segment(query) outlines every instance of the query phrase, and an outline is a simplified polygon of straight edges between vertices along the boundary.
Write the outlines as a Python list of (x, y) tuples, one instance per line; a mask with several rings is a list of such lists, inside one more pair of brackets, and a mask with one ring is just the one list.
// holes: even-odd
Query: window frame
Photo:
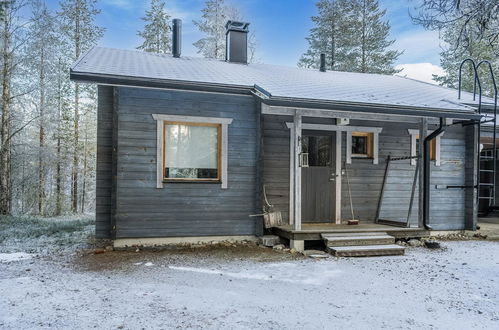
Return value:
[[(372, 132), (365, 132), (353, 131), (355, 132), (351, 132), (352, 143), (351, 158), (369, 159), (373, 159), (374, 157), (374, 133)], [(365, 154), (363, 153), (364, 154), (353, 153), (353, 138), (356, 137), (366, 137), (366, 147), (367, 149)]]
[[(430, 160), (435, 162), (435, 166), (441, 166), (441, 138), (445, 132), (442, 132), (432, 140), (432, 142), (430, 145)], [(417, 145), (419, 142), (419, 135), (420, 131), (416, 129), (407, 129), (411, 139), (411, 147), (410, 154), (412, 158), (416, 156)], [(410, 163), (413, 167), (417, 163), (415, 158), (410, 159)], [(428, 130), (427, 135), (431, 134), (434, 130)], [(433, 150), (433, 156), (432, 153), (432, 148)]]
[[(375, 127), (353, 126), (346, 126), (346, 164), (352, 164), (352, 159), (361, 160), (361, 159), (368, 160), (372, 160), (372, 163), (375, 165), (379, 164), (379, 136), (383, 129), (382, 127)], [(357, 157), (352, 155), (352, 138), (353, 134), (358, 132), (359, 133), (366, 134), (371, 133), (372, 139), (372, 147), (371, 149), (372, 153), (372, 157)]]
[[(160, 189), (164, 187), (164, 184), (179, 183), (219, 183), (222, 189), (228, 189), (228, 126), (232, 123), (233, 119), (224, 117), (212, 117), (192, 116), (157, 114), (151, 114), (156, 123), (156, 188)], [(219, 179), (186, 179), (180, 180), (176, 179), (172, 180), (165, 180), (164, 153), (165, 155), (164, 142), (165, 122), (179, 122), (185, 124), (197, 123), (202, 125), (209, 124), (220, 124), (220, 133), (217, 137), (220, 139), (218, 144), (220, 161), (218, 173)]]
[[(222, 154), (221, 146), (222, 140), (222, 124), (218, 123), (202, 123), (192, 122), (170, 121), (164, 120), (163, 123), (163, 183), (172, 182), (221, 182)], [(166, 178), (166, 147), (167, 145), (166, 128), (167, 125), (182, 125), (186, 126), (209, 127), (217, 127), (217, 178)]]

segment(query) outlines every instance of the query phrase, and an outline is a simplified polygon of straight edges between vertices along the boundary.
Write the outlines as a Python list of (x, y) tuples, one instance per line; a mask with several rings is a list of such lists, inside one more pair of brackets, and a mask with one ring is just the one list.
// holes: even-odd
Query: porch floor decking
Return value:
[(293, 225), (284, 225), (273, 228), (274, 234), (287, 239), (300, 240), (322, 240), (321, 234), (328, 233), (351, 233), (374, 232), (385, 232), (396, 238), (417, 238), (427, 236), (429, 235), (429, 231), (421, 228), (413, 227), (408, 227), (404, 228), (372, 223), (363, 223), (356, 225), (352, 225), (328, 223), (302, 223), (302, 230), (296, 231), (293, 229)]

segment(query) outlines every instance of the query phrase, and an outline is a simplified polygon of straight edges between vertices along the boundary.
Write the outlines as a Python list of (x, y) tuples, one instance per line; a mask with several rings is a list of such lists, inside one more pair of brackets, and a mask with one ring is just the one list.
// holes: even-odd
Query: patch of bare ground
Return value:
[(75, 269), (81, 271), (124, 270), (134, 266), (137, 263), (151, 263), (161, 265), (170, 265), (183, 264), (198, 265), (203, 263), (220, 262), (238, 262), (242, 261), (261, 262), (274, 262), (300, 260), (305, 258), (302, 254), (276, 250), (251, 243), (219, 243), (213, 244), (186, 246), (176, 246), (140, 249), (140, 248), (125, 250), (114, 250), (108, 251), (104, 249), (90, 250), (81, 250), (72, 256), (71, 262)]

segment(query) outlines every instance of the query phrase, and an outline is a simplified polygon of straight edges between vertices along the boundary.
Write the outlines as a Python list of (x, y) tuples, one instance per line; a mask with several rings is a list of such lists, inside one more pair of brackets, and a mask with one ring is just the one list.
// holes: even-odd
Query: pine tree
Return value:
[(382, 20), (387, 10), (380, 10), (377, 0), (321, 0), (316, 3), (319, 15), (311, 17), (315, 26), (311, 30), (308, 38), (309, 48), (305, 54), (300, 58), (299, 66), (315, 68), (319, 68), (319, 53), (325, 53), (327, 67), (334, 70), (357, 72), (391, 74), (398, 72), (394, 67), (394, 63), (401, 52), (387, 49), (393, 44), (395, 40), (388, 40), (390, 24)]
[[(208, 0), (202, 10), (202, 20), (193, 22), (206, 36), (193, 44), (203, 56), (208, 58), (225, 59), (225, 24), (229, 18), (227, 15), (227, 11), (224, 0)], [(233, 19), (236, 20), (236, 16), (229, 19)]]
[(20, 69), (21, 65), (24, 60), (24, 55), (21, 51), (27, 40), (25, 28), (28, 22), (22, 19), (21, 12), (25, 10), (26, 1), (18, 0), (12, 0), (3, 2), (3, 16), (0, 22), (0, 86), (1, 90), (0, 97), (0, 108), (1, 112), (0, 117), (0, 215), (12, 213), (13, 191), (13, 164), (12, 160), (13, 150), (13, 140), (15, 136), (20, 134), (32, 121), (32, 119), (18, 127), (13, 126), (13, 119), (22, 119), (20, 115), (15, 113), (16, 102), (21, 95), (27, 93), (19, 87), (16, 82), (20, 77)]
[(378, 0), (351, 0), (353, 18), (357, 18), (351, 27), (356, 33), (354, 33), (354, 47), (349, 57), (357, 59), (354, 63), (353, 71), (367, 73), (393, 74), (401, 71), (394, 69), (394, 63), (398, 57), (402, 54), (402, 52), (388, 49), (396, 40), (389, 40), (390, 25), (388, 21), (382, 21), (386, 13), (386, 9), (380, 11)]
[(170, 17), (165, 8), (165, 2), (158, 0), (151, 0), (150, 9), (146, 11), (146, 15), (141, 19), (147, 23), (144, 27), (143, 31), (139, 31), (137, 34), (143, 39), (143, 43), (136, 48), (147, 52), (166, 53), (171, 52), (171, 38)]
[[(226, 55), (226, 31), (225, 26), (228, 20), (238, 21), (242, 20), (242, 16), (236, 7), (226, 5), (224, 0), (207, 0), (202, 11), (202, 19), (192, 21), (205, 36), (205, 37), (192, 44), (198, 49), (198, 53), (202, 54), (205, 58), (225, 59)], [(256, 55), (256, 51), (257, 43), (254, 32), (250, 32), (248, 39), (248, 62), (253, 62), (257, 60)]]
[(320, 54), (325, 52), (326, 58), (326, 67), (331, 70), (348, 70), (349, 66), (348, 54), (348, 50), (351, 46), (349, 35), (350, 34), (348, 14), (348, 2), (344, 0), (319, 0), (316, 4), (318, 15), (311, 18), (315, 26), (310, 31), (310, 35), (306, 38), (309, 44), (309, 48), (305, 54), (300, 58), (298, 65), (301, 67), (314, 68), (319, 68)]
[(54, 113), (54, 102), (53, 104), (55, 81), (54, 70), (57, 62), (58, 48), (59, 40), (56, 33), (56, 20), (49, 11), (45, 3), (40, 0), (33, 1), (32, 16), (32, 23), (28, 32), (30, 36), (27, 50), (30, 55), (27, 67), (32, 77), (37, 77), (37, 79), (32, 79), (34, 92), (30, 95), (36, 99), (35, 103), (38, 110), (38, 186), (37, 190), (38, 200), (37, 214), (44, 214), (46, 204), (46, 178), (49, 167), (48, 163), (50, 152), (47, 142), (47, 136), (51, 128), (51, 119)]
[[(101, 11), (95, 8), (96, 0), (65, 0), (60, 4), (61, 8), (60, 14), (61, 24), (61, 30), (64, 34), (65, 38), (65, 42), (70, 60), (74, 61), (78, 58), (87, 50), (96, 44), (97, 40), (103, 36), (104, 29), (95, 24), (96, 15)], [(71, 198), (72, 210), (74, 213), (78, 212), (78, 175), (80, 168), (80, 163), (79, 156), (81, 152), (79, 137), (80, 123), (80, 103), (81, 93), (86, 91), (80, 89), (80, 84), (74, 82), (74, 101), (73, 106), (74, 110), (73, 125), (74, 130), (73, 143), (73, 153)]]

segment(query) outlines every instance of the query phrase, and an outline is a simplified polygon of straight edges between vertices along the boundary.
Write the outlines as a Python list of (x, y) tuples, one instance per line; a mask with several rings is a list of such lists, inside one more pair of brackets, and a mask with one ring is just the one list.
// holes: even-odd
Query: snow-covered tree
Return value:
[(446, 36), (449, 42), (457, 47), (465, 47), (472, 46), (472, 43), (484, 41), (495, 47), (495, 54), (499, 56), (499, 1), (493, 0), (422, 0), (418, 2), (417, 13), (412, 15), (415, 22), (429, 29), (436, 30), (440, 30), (448, 27), (454, 30), (451, 41), (450, 35)]
[(23, 49), (28, 39), (25, 28), (29, 22), (22, 18), (21, 14), (26, 8), (27, 1), (23, 0), (10, 0), (4, 1), (3, 12), (3, 16), (0, 22), (0, 87), (1, 91), (0, 102), (0, 215), (7, 214), (11, 214), (12, 210), (14, 185), (13, 184), (14, 174), (13, 155), (15, 155), (13, 140), (33, 121), (33, 118), (26, 119), (23, 112), (24, 107), (20, 106), (19, 99), (29, 91), (24, 88), (22, 69), (22, 65), (25, 60)]
[(333, 70), (389, 74), (397, 73), (393, 65), (401, 52), (388, 49), (395, 41), (388, 39), (390, 28), (389, 22), (382, 20), (387, 10), (380, 10), (378, 0), (321, 0), (316, 3), (319, 15), (311, 17), (314, 25), (308, 38), (309, 48), (299, 61), (299, 66), (318, 68), (320, 53), (325, 53), (327, 67)]
[(357, 59), (353, 64), (352, 71), (369, 73), (393, 74), (401, 71), (394, 68), (394, 63), (403, 52), (388, 49), (394, 44), (395, 40), (389, 40), (390, 26), (389, 22), (384, 20), (386, 9), (380, 10), (378, 0), (352, 0), (350, 3), (352, 7), (351, 13), (352, 23), (350, 27), (352, 32), (353, 47), (348, 57)]
[[(205, 36), (193, 44), (204, 57), (208, 58), (225, 59), (226, 51), (226, 31), (225, 26), (228, 20), (240, 21), (243, 19), (239, 10), (235, 6), (226, 5), (224, 0), (207, 0), (202, 11), (202, 19), (192, 21)], [(248, 62), (256, 62), (256, 52), (257, 42), (254, 32), (250, 32), (248, 39)]]
[(141, 18), (146, 23), (143, 30), (137, 33), (142, 39), (143, 41), (141, 45), (136, 48), (147, 52), (166, 53), (171, 52), (171, 36), (170, 17), (165, 8), (165, 3), (160, 0), (151, 0), (150, 9), (146, 11), (146, 16)]
[[(463, 60), (467, 58), (471, 58), (478, 61), (485, 60), (491, 61), (494, 71), (499, 64), (499, 59), (495, 53), (495, 49), (486, 39), (474, 40), (472, 35), (468, 35), (465, 42), (457, 42), (461, 30), (461, 26), (460, 22), (456, 22), (453, 26), (449, 26), (442, 30), (441, 37), (444, 42), (445, 47), (440, 54), (440, 63), (446, 74), (439, 76), (435, 75), (434, 79), (441, 85), (452, 88), (458, 88), (458, 80), (459, 68)], [(474, 70), (467, 64), (463, 66), (462, 81), (462, 88), (472, 93), (474, 82)], [(492, 97), (492, 88), (489, 70), (485, 65), (480, 65), (480, 74), (483, 93)]]
[[(61, 8), (59, 15), (61, 22), (61, 28), (64, 38), (64, 42), (67, 54), (67, 60), (74, 61), (83, 54), (82, 53), (93, 47), (103, 35), (104, 29), (95, 24), (95, 19), (101, 10), (96, 9), (96, 0), (65, 0), (59, 4)], [(72, 184), (71, 193), (72, 210), (74, 213), (78, 212), (78, 196), (79, 192), (78, 185), (79, 181), (78, 176), (80, 169), (80, 155), (82, 151), (80, 143), (80, 106), (82, 94), (88, 94), (88, 91), (83, 90), (78, 83), (73, 83), (74, 101), (72, 105), (74, 111), (73, 122), (74, 133), (73, 140)]]
[(29, 29), (29, 40), (27, 50), (29, 58), (27, 65), (27, 70), (33, 78), (31, 84), (33, 91), (30, 95), (32, 99), (34, 106), (37, 110), (38, 120), (38, 144), (37, 157), (38, 161), (37, 208), (37, 213), (43, 215), (45, 210), (47, 190), (46, 187), (46, 178), (49, 166), (48, 164), (51, 154), (49, 146), (47, 146), (46, 136), (51, 130), (54, 117), (55, 75), (59, 46), (59, 39), (57, 33), (57, 23), (55, 18), (50, 12), (45, 3), (40, 0), (34, 0), (32, 7), (32, 23)]
[(318, 15), (310, 17), (315, 26), (310, 31), (310, 35), (306, 38), (309, 44), (309, 48), (306, 53), (301, 56), (298, 65), (302, 67), (313, 68), (319, 68), (320, 54), (325, 52), (326, 58), (326, 67), (331, 70), (348, 70), (351, 65), (348, 56), (348, 52), (351, 47), (349, 21), (349, 8), (347, 0), (319, 0), (316, 4)]

